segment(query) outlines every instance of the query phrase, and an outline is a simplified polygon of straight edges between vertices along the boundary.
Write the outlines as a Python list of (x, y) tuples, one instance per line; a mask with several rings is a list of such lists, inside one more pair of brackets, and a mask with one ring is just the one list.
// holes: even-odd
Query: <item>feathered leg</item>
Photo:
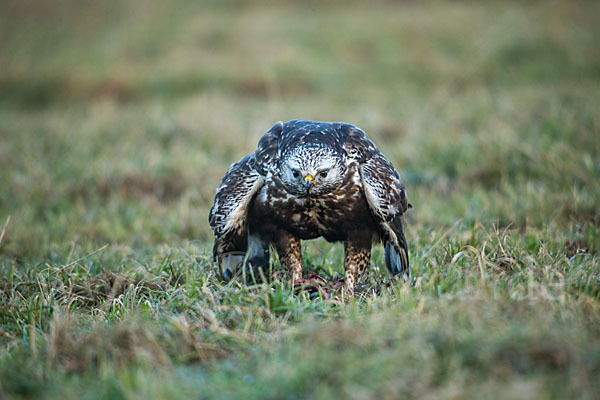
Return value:
[(301, 249), (301, 240), (290, 234), (285, 233), (279, 236), (275, 243), (275, 247), (277, 251), (282, 267), (291, 274), (291, 282), (294, 282), (302, 277), (302, 273), (303, 263)]
[(345, 257), (344, 263), (345, 271), (345, 275), (344, 290), (346, 294), (353, 295), (354, 293), (354, 288), (359, 281), (363, 274), (367, 271), (370, 264), (371, 254), (371, 243), (354, 242), (349, 240), (344, 241)]

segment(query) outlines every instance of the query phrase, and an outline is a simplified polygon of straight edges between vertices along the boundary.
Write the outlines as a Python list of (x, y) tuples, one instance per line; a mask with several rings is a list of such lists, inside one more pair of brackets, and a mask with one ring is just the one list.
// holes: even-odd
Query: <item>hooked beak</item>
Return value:
[(312, 175), (308, 174), (304, 177), (304, 184), (305, 188), (309, 188), (313, 185), (313, 181), (314, 177)]

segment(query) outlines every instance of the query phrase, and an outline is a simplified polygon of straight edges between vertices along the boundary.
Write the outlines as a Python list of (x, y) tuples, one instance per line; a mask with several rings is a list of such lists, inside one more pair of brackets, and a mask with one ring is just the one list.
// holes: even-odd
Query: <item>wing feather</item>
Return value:
[(209, 214), (209, 223), (215, 235), (215, 244), (213, 250), (215, 257), (227, 252), (240, 251), (245, 252), (247, 240), (246, 235), (246, 223), (249, 204), (257, 192), (264, 183), (264, 178), (257, 170), (255, 157), (252, 153), (231, 166), (228, 170), (216, 191), (215, 199)]
[(380, 153), (361, 164), (360, 168), (363, 185), (369, 205), (373, 213), (383, 221), (388, 222), (392, 220), (399, 214), (403, 214), (408, 208), (408, 204), (404, 185), (401, 180), (399, 175), (390, 162)]
[(269, 172), (274, 170), (277, 166), (279, 155), (279, 148), (281, 140), (281, 134), (284, 128), (284, 124), (280, 121), (274, 125), (271, 129), (264, 134), (259, 141), (255, 154), (256, 160), (256, 169), (265, 177)]
[(372, 157), (380, 153), (380, 152), (376, 145), (372, 142), (364, 131), (357, 127), (346, 123), (336, 123), (336, 132), (339, 137), (338, 139), (350, 160), (356, 161), (361, 164)]
[(360, 169), (364, 192), (371, 210), (380, 227), (384, 244), (386, 265), (389, 271), (394, 275), (401, 273), (410, 274), (408, 251), (402, 223), (402, 215), (410, 207), (408, 203), (405, 188), (397, 172), (392, 165), (382, 154), (380, 153), (367, 160), (361, 165)]

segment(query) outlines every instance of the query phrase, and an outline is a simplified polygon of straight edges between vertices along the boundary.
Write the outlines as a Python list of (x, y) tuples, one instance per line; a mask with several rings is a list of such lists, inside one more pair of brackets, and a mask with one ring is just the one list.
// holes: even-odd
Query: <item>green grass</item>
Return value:
[[(230, 2), (85, 2), (65, 0), (51, 4), (11, 1), (0, 4), (0, 398), (10, 398), (595, 398), (600, 388), (600, 170), (600, 6), (594, 2), (355, 2)], [(253, 150), (260, 136), (276, 121), (294, 118), (345, 121), (363, 127), (403, 175), (412, 205), (405, 222), (416, 284), (388, 283), (381, 248), (375, 247), (372, 270), (355, 298), (312, 298), (306, 293), (294, 293), (287, 281), (260, 285), (221, 282), (211, 258), (212, 235), (206, 218), (217, 186), (228, 166)], [(320, 240), (308, 243), (304, 249), (307, 266), (334, 280), (342, 275), (343, 248)]]

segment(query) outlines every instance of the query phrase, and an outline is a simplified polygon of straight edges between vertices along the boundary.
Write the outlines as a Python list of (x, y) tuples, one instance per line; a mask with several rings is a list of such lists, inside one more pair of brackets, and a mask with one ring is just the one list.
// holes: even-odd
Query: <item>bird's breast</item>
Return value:
[(301, 197), (288, 193), (283, 186), (274, 181), (267, 182), (257, 196), (254, 209), (260, 214), (262, 220), (276, 221), (276, 226), (284, 229), (303, 239), (310, 239), (322, 236), (328, 240), (335, 241), (346, 239), (349, 233), (358, 229), (373, 228), (375, 224), (371, 214), (361, 186), (357, 182), (354, 176), (350, 175), (338, 189), (318, 197)]

